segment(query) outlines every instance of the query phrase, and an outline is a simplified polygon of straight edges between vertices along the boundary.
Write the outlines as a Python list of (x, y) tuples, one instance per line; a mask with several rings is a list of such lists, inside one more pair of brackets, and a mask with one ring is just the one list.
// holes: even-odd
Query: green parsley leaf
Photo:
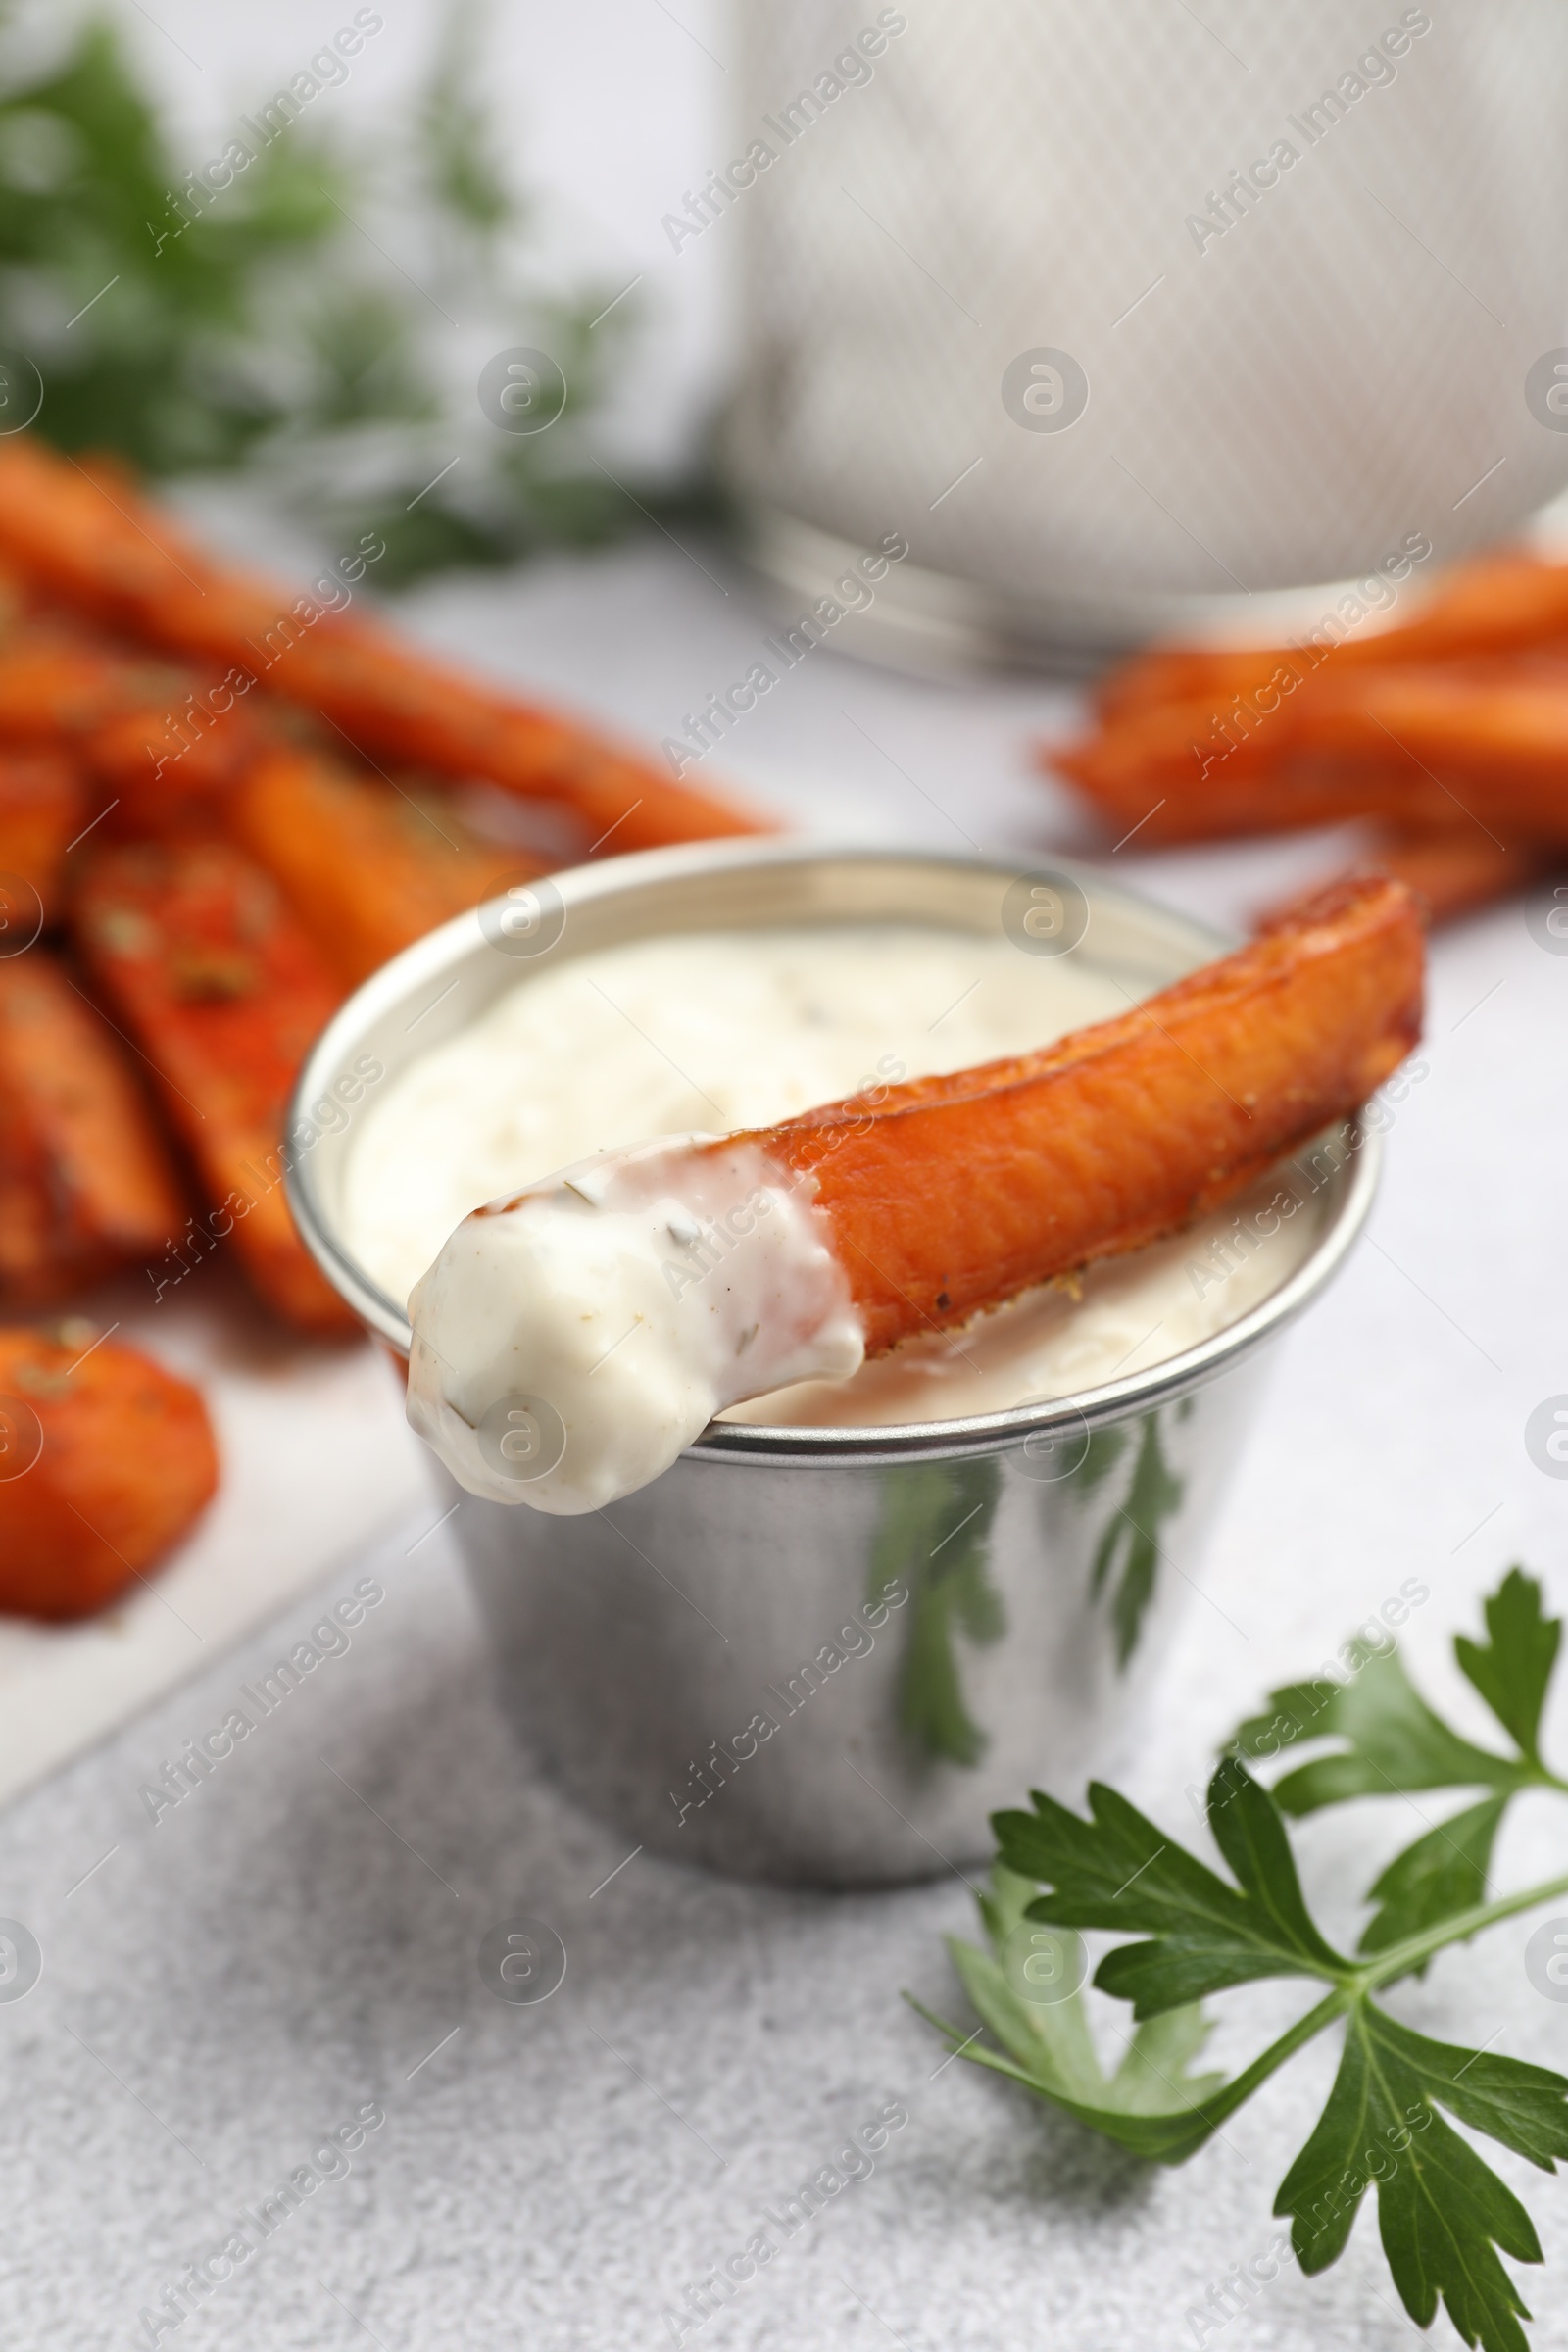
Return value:
[(1287, 1773), (1273, 1788), (1276, 1800), (1284, 1812), (1298, 1817), (1351, 1798), (1453, 1787), (1490, 1787), (1510, 1790), (1524, 1784), (1522, 1765), (1478, 1747), (1451, 1731), (1414, 1690), (1396, 1651), (1381, 1653), (1354, 1642), (1352, 1679), (1342, 1685), (1326, 1675), (1311, 1682), (1287, 1686), (1269, 1693), (1268, 1710), (1239, 1725), (1233, 1743), (1241, 1755), (1267, 1761), (1298, 1741), (1338, 1739), (1344, 1746)]
[(1360, 1936), (1358, 1948), (1363, 1954), (1385, 1950), (1446, 1919), (1484, 1903), (1494, 1838), (1509, 1799), (1505, 1792), (1488, 1797), (1440, 1824), (1395, 1857), (1372, 1886), (1368, 1894), (1379, 1906)]
[[(991, 1947), (949, 1946), (982, 2027), (967, 2035), (922, 2009), (957, 2056), (1004, 2074), (1138, 2156), (1182, 2163), (1293, 2054), (1343, 2018), (1346, 2047), (1324, 2114), (1283, 2180), (1274, 2211), (1288, 2215), (1303, 2272), (1320, 2272), (1343, 2252), (1367, 2188), (1376, 2183), (1381, 2241), (1406, 2312), (1424, 2328), (1442, 2303), (1465, 2343), (1492, 2352), (1529, 2352), (1520, 2323), (1531, 2316), (1500, 2257), (1539, 2263), (1542, 2248), (1525, 2207), (1447, 2119), (1494, 2139), (1547, 2173), (1568, 2156), (1568, 2078), (1504, 2056), (1431, 2040), (1388, 2015), (1374, 1996), (1447, 1945), (1568, 1893), (1568, 1875), (1489, 1902), (1482, 1900), (1498, 1822), (1516, 1788), (1568, 1789), (1539, 1759), (1539, 1723), (1560, 1630), (1542, 1613), (1538, 1587), (1514, 1570), (1487, 1607), (1488, 1644), (1461, 1643), (1459, 1661), (1518, 1746), (1517, 1761), (1460, 1740), (1413, 1690), (1396, 1659), (1369, 1648), (1341, 1654), (1352, 1678), (1290, 1686), (1240, 1736), (1254, 1754), (1279, 1752), (1282, 1722), (1346, 1744), (1286, 1778), (1294, 1811), (1393, 1788), (1481, 1784), (1487, 1795), (1394, 1858), (1371, 1890), (1377, 1907), (1356, 1961), (1343, 1959), (1320, 1934), (1301, 1892), (1282, 1808), (1233, 1752), (1214, 1773), (1207, 1820), (1231, 1878), (1209, 1869), (1109, 1788), (1091, 1785), (1087, 1819), (1037, 1791), (1032, 1808), (992, 1817), (1002, 1852), (981, 1909)], [(1209, 2030), (1198, 1998), (1261, 1977), (1315, 1977), (1327, 1992), (1231, 2080), (1190, 2071)], [(1077, 1929), (1132, 1930), (1148, 1939), (1115, 1946), (1099, 1965), (1095, 1987), (1131, 2003), (1135, 2027), (1114, 2075), (1103, 2071), (1079, 1984), (1085, 1960)], [(988, 2027), (1002, 2049), (980, 2046)]]
[(1541, 1714), (1560, 1644), (1561, 1621), (1544, 1617), (1540, 1584), (1515, 1565), (1497, 1592), (1483, 1606), (1490, 1643), (1482, 1646), (1463, 1635), (1455, 1637), (1454, 1649), (1460, 1667), (1528, 1761), (1540, 1766), (1539, 1738)]
[(1428, 1831), (1389, 1864), (1369, 1892), (1378, 1908), (1359, 1941), (1362, 1953), (1386, 1950), (1443, 1920), (1473, 1909), (1484, 1901), (1496, 1833), (1510, 1797), (1529, 1786), (1560, 1786), (1539, 1757), (1540, 1719), (1560, 1641), (1561, 1623), (1544, 1616), (1540, 1585), (1515, 1566), (1484, 1606), (1489, 1642), (1455, 1638), (1458, 1664), (1515, 1743), (1515, 1755), (1499, 1756), (1453, 1732), (1414, 1690), (1396, 1653), (1352, 1641), (1339, 1655), (1350, 1679), (1343, 1684), (1329, 1674), (1273, 1691), (1269, 1710), (1240, 1725), (1233, 1745), (1253, 1759), (1278, 1755), (1295, 1740), (1338, 1740), (1344, 1744), (1286, 1773), (1273, 1788), (1283, 1811), (1299, 1816), (1350, 1798), (1454, 1787), (1481, 1787), (1494, 1793)]
[(1413, 2321), (1430, 2326), (1440, 2296), (1464, 2341), (1492, 2352), (1528, 2352), (1518, 2319), (1531, 2317), (1494, 2249), (1531, 2264), (1543, 2259), (1536, 2231), (1520, 2201), (1438, 2112), (1438, 2104), (1550, 2172), (1555, 2157), (1568, 2155), (1568, 2081), (1540, 2068), (1429, 2040), (1364, 2000), (1350, 2014), (1341, 2067), (1321, 2120), (1281, 2184), (1274, 2211), (1293, 2216), (1293, 2241), (1304, 2273), (1320, 2272), (1342, 2253), (1368, 2184), (1377, 2183), (1380, 2232), (1396, 2284)]
[(1152, 1930), (1153, 1940), (1117, 1947), (1102, 1962), (1094, 1981), (1100, 1988), (1133, 2002), (1135, 2019), (1151, 2018), (1236, 1984), (1281, 1975), (1340, 1975), (1349, 1967), (1321, 1937), (1306, 1912), (1282, 1821), (1271, 1796), (1234, 1757), (1223, 1762), (1210, 1782), (1208, 1821), (1239, 1885), (1229, 1885), (1103, 1784), (1091, 1784), (1088, 1823), (1041, 1791), (1032, 1791), (1033, 1813), (1002, 1812), (993, 1821), (1004, 1865), (1049, 1886), (1029, 1907), (1029, 1916), (1058, 1927)]
[(965, 2058), (1010, 2076), (1048, 2101), (1138, 2155), (1175, 2162), (1200, 2144), (1213, 2127), (1202, 2106), (1224, 2088), (1223, 2076), (1189, 2072), (1211, 2030), (1200, 2008), (1176, 2009), (1136, 2027), (1113, 2073), (1106, 2075), (1096, 2048), (1081, 1988), (1054, 1999), (1032, 1999), (1023, 1966), (1031, 1940), (1045, 1944), (1063, 1984), (1082, 1977), (1084, 1963), (1080, 1939), (1070, 1932), (1032, 1928), (1026, 1913), (1035, 1891), (1034, 1883), (997, 1864), (992, 1871), (991, 1891), (978, 1900), (991, 1951), (949, 1937), (948, 1948), (971, 2005), (1009, 2056), (1003, 2060), (914, 2004)]

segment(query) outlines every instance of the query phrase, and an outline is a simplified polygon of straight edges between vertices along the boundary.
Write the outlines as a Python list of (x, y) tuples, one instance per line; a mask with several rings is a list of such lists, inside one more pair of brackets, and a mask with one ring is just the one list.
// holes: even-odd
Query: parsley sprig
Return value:
[[(1541, 1587), (1516, 1567), (1485, 1605), (1486, 1641), (1455, 1640), (1456, 1660), (1506, 1737), (1502, 1750), (1475, 1745), (1446, 1725), (1412, 1687), (1396, 1652), (1351, 1645), (1349, 1678), (1287, 1686), (1237, 1731), (1207, 1788), (1207, 1823), (1229, 1876), (1208, 1867), (1109, 1788), (1091, 1785), (1087, 1819), (1037, 1790), (1030, 1810), (995, 1815), (1000, 1853), (981, 1911), (991, 1949), (949, 1943), (965, 1991), (1000, 2051), (922, 2010), (959, 2055), (1009, 2077), (1139, 2157), (1183, 2163), (1299, 2048), (1343, 2020), (1341, 2065), (1322, 2116), (1281, 2181), (1274, 2210), (1288, 2217), (1302, 2271), (1321, 2272), (1343, 2252), (1367, 2189), (1375, 2185), (1381, 2242), (1406, 2312), (1425, 2328), (1442, 2301), (1464, 2342), (1488, 2352), (1529, 2352), (1520, 2321), (1531, 2316), (1500, 2257), (1539, 2264), (1543, 2252), (1527, 2210), (1449, 2119), (1549, 2172), (1568, 2154), (1568, 2079), (1507, 2056), (1432, 2040), (1392, 2016), (1379, 1996), (1447, 1946), (1568, 1892), (1568, 1876), (1488, 1899), (1491, 1854), (1505, 1807), (1524, 1788), (1568, 1789), (1540, 1754), (1540, 1725), (1562, 1627), (1543, 1613)], [(1336, 1950), (1313, 1920), (1299, 1882), (1286, 1819), (1357, 1797), (1452, 1788), (1486, 1792), (1398, 1854), (1368, 1890), (1373, 1912), (1353, 1956)], [(1207, 1996), (1263, 1978), (1301, 1978), (1322, 1988), (1317, 2001), (1233, 2079), (1190, 2071), (1210, 2030), (1200, 2004)], [(1115, 2074), (1102, 2072), (1082, 1998), (1083, 1929), (1132, 1934), (1100, 1961), (1094, 1985), (1131, 2005), (1134, 2029)], [(1320, 1748), (1268, 1788), (1248, 1767), (1301, 1742)]]

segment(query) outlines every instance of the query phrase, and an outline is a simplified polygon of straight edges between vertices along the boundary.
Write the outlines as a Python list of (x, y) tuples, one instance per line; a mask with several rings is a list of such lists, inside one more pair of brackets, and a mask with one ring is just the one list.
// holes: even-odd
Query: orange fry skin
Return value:
[(258, 759), (234, 796), (229, 811), (230, 828), (241, 845), (275, 879), (324, 957), (347, 983), (355, 985), (403, 948), (446, 920), (544, 869), (540, 861), (473, 840), (446, 808), (424, 813), (418, 804), (383, 785), (358, 779), (308, 754), (283, 749)]
[(1568, 662), (1537, 660), (1432, 667), (1396, 666), (1314, 676), (1226, 744), (1213, 731), (1214, 712), (1206, 703), (1177, 703), (1150, 710), (1048, 755), (1049, 764), (1077, 783), (1110, 826), (1138, 826), (1147, 844), (1290, 830), (1371, 815), (1406, 831), (1488, 829), (1506, 842), (1568, 843)]
[(356, 753), (424, 765), (462, 781), (483, 776), (510, 792), (560, 800), (579, 814), (595, 846), (613, 829), (615, 852), (771, 829), (763, 820), (677, 781), (667, 770), (619, 748), (588, 728), (448, 669), (381, 628), (340, 610), (350, 591), (341, 583), (327, 603), (276, 589), (213, 563), (117, 473), (101, 478), (20, 432), (0, 441), (0, 549), (24, 578), (92, 616), (192, 660), (234, 668), (329, 719)]
[(1545, 844), (1527, 842), (1505, 848), (1472, 827), (1442, 834), (1389, 833), (1373, 847), (1357, 870), (1391, 875), (1404, 883), (1421, 900), (1430, 924), (1437, 926), (1509, 897), (1561, 862), (1561, 855)]
[(874, 1354), (920, 1331), (956, 1325), (1032, 1286), (1154, 1241), (1219, 1204), (1278, 1158), (1369, 1098), (1420, 1039), (1425, 951), (1416, 901), (1398, 882), (1375, 876), (1338, 882), (1300, 903), (1238, 953), (1200, 969), (1118, 1018), (1078, 1032), (1036, 1054), (894, 1088), (875, 1111), (853, 1102), (802, 1116), (749, 1138), (803, 1176), (815, 1176), (814, 1207), (826, 1219)]
[(83, 1283), (163, 1251), (185, 1218), (182, 1191), (150, 1105), (115, 1035), (51, 954), (37, 946), (0, 963), (0, 1306), (24, 1308), (53, 1303)]
[(122, 838), (166, 837), (213, 830), (236, 777), (256, 755), (263, 735), (256, 718), (223, 682), (100, 642), (88, 631), (42, 618), (0, 645), (0, 743), (69, 750), (81, 766), (85, 807), (79, 824), (104, 816), (109, 834)]
[[(1429, 927), (1435, 928), (1508, 898), (1563, 863), (1562, 855), (1545, 844), (1528, 842), (1506, 849), (1474, 828), (1467, 826), (1444, 833), (1386, 831), (1374, 836), (1364, 854), (1340, 870), (1347, 875), (1384, 874), (1402, 882), (1417, 898)], [(1263, 911), (1259, 920), (1269, 923), (1288, 911), (1294, 900)]]
[(303, 1055), (344, 994), (266, 875), (224, 843), (118, 848), (95, 859), (77, 895), (76, 919), (80, 948), (115, 1015), (149, 1062), (169, 1119), (196, 1165), (211, 1208), (207, 1229), (214, 1246), (230, 1238), (253, 1287), (287, 1320), (311, 1331), (341, 1332), (358, 1327), (299, 1242), (283, 1194), (280, 1141), (288, 1101)]
[(0, 1610), (59, 1623), (90, 1615), (141, 1579), (184, 1535), (217, 1490), (220, 1459), (199, 1392), (138, 1352), (75, 1320), (48, 1328), (18, 1326), (0, 1330)]
[[(1328, 649), (1334, 670), (1442, 662), (1568, 646), (1568, 564), (1549, 562), (1524, 551), (1501, 550), (1452, 567), (1422, 600), (1407, 619), (1388, 625), (1369, 625)], [(1283, 664), (1300, 664), (1299, 647), (1277, 644), (1238, 648), (1155, 647), (1115, 668), (1100, 683), (1095, 696), (1098, 714), (1106, 722), (1164, 702), (1204, 699), (1221, 710), (1234, 694), (1250, 695)]]
[[(19, 898), (26, 903), (12, 906), (9, 889), (0, 909), (0, 954), (15, 947), (12, 925), (22, 926), (24, 938), (41, 908), (44, 924), (53, 926), (62, 912), (66, 851), (89, 818), (80, 771), (74, 762), (47, 750), (22, 751), (0, 749), (0, 877), (18, 877), (24, 887)], [(37, 906), (31, 905), (28, 894), (36, 894)]]

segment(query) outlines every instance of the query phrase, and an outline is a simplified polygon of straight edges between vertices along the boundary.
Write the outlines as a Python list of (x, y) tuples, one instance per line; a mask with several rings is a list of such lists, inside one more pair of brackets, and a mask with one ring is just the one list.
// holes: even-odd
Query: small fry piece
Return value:
[(88, 818), (78, 767), (56, 753), (0, 750), (0, 954), (13, 951), (40, 916), (45, 926), (53, 926), (61, 916), (66, 851)]
[(158, 1564), (184, 1535), (217, 1490), (220, 1460), (200, 1393), (142, 1354), (74, 1319), (56, 1326), (0, 1329), (0, 1610), (59, 1623), (91, 1615)]
[(307, 1330), (336, 1332), (358, 1328), (298, 1239), (283, 1193), (280, 1141), (288, 1099), (305, 1053), (344, 994), (285, 906), (272, 879), (223, 843), (116, 849), (95, 860), (78, 894), (76, 916), (81, 951), (115, 1011), (152, 1067), (169, 1118), (196, 1164), (212, 1210), (207, 1228), (215, 1244), (230, 1236), (253, 1285), (278, 1313)]
[(1203, 968), (1116, 1019), (1080, 1031), (1034, 1054), (897, 1087), (874, 1112), (855, 1101), (705, 1148), (696, 1156), (753, 1143), (815, 1185), (814, 1206), (827, 1222), (873, 1354), (921, 1330), (956, 1325), (1032, 1286), (1155, 1240), (1218, 1205), (1283, 1154), (1366, 1100), (1419, 1042), (1423, 989), (1423, 931), (1413, 896), (1395, 880), (1373, 877), (1337, 882), (1295, 906), (1240, 952)]
[(343, 609), (371, 557), (368, 550), (321, 578), (322, 596), (289, 594), (214, 564), (123, 480), (103, 481), (24, 433), (0, 440), (0, 546), (24, 578), (62, 597), (75, 608), (192, 660), (227, 667), (320, 713), (336, 727), (353, 751), (432, 768), (461, 781), (486, 777), (508, 791), (564, 802), (580, 818), (596, 847), (612, 832), (616, 851), (773, 829), (738, 808), (680, 783), (664, 768), (621, 749), (591, 728), (471, 680)]
[(38, 947), (0, 962), (0, 1304), (15, 1308), (46, 1304), (122, 1265), (156, 1256), (180, 1228), (185, 1212), (181, 1190), (150, 1106), (112, 1031), (46, 950)]
[(257, 760), (236, 792), (230, 809), (231, 828), (241, 845), (279, 884), (301, 922), (341, 978), (353, 986), (403, 948), (446, 920), (543, 868), (541, 862), (474, 841), (448, 810), (426, 812), (417, 803), (305, 754), (281, 749)]

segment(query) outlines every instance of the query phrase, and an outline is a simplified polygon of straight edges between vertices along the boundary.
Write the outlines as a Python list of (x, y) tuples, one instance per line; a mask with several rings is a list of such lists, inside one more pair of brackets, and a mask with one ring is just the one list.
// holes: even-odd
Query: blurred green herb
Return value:
[[(477, 14), (462, 6), (445, 15), (439, 49), (404, 123), (384, 125), (371, 156), (331, 126), (329, 86), (304, 110), (267, 99), (223, 134), (178, 156), (114, 27), (91, 22), (44, 73), (25, 73), (0, 57), (0, 347), (35, 367), (45, 387), (36, 429), (65, 448), (112, 451), (153, 475), (260, 466), (273, 488), (333, 528), (379, 527), (389, 550), (379, 577), (391, 583), (448, 564), (504, 563), (547, 546), (603, 542), (665, 508), (659, 492), (623, 489), (593, 463), (584, 432), (638, 314), (632, 295), (601, 318), (617, 289), (595, 286), (564, 299), (517, 273), (529, 218), (503, 166), (501, 132), (481, 99), (483, 65)], [(502, 433), (479, 413), (474, 381), (489, 353), (523, 343), (548, 350), (565, 374), (569, 397), (557, 424), (526, 439)]]
[(1136, 1648), (1146, 1612), (1154, 1595), (1163, 1525), (1182, 1506), (1186, 1483), (1170, 1469), (1162, 1446), (1158, 1411), (1146, 1415), (1127, 1494), (1108, 1522), (1095, 1554), (1091, 1588), (1097, 1599), (1109, 1581), (1118, 1668), (1125, 1669)]
[(885, 1480), (882, 1515), (873, 1545), (868, 1599), (875, 1604), (895, 1581), (906, 1580), (913, 1598), (900, 1676), (899, 1715), (903, 1729), (926, 1753), (970, 1768), (980, 1760), (987, 1739), (970, 1714), (963, 1692), (958, 1648), (959, 1632), (977, 1646), (994, 1645), (1006, 1630), (1003, 1602), (990, 1578), (990, 1532), (1000, 1494), (1000, 1468), (995, 1458), (899, 1470)]
[[(1458, 1663), (1510, 1740), (1511, 1755), (1474, 1746), (1425, 1705), (1393, 1656), (1358, 1655), (1350, 1682), (1294, 1685), (1272, 1694), (1272, 1712), (1245, 1723), (1208, 1788), (1208, 1825), (1230, 1876), (1213, 1872), (1106, 1786), (1091, 1786), (1087, 1820), (1037, 1790), (1032, 1809), (996, 1815), (1000, 1857), (981, 1909), (991, 1950), (952, 1946), (966, 1992), (1001, 2053), (920, 2009), (958, 2055), (1007, 2076), (1137, 2155), (1183, 2163), (1291, 2056), (1341, 2019), (1346, 2033), (1337, 2078), (1317, 2126), (1284, 2176), (1273, 2210), (1292, 2219), (1292, 2241), (1303, 2272), (1321, 2272), (1343, 2252), (1367, 2188), (1376, 2186), (1381, 2242), (1406, 2312), (1425, 2328), (1442, 2303), (1463, 2340), (1491, 2352), (1529, 2352), (1519, 2321), (1531, 2316), (1499, 2255), (1539, 2264), (1543, 2250), (1525, 2207), (1446, 2116), (1551, 2172), (1568, 2153), (1568, 2079), (1489, 2050), (1437, 2043), (1395, 2019), (1376, 1997), (1399, 1979), (1422, 1973), (1437, 1951), (1568, 1892), (1568, 1876), (1489, 1902), (1487, 1873), (1496, 1815), (1522, 1788), (1566, 1788), (1541, 1758), (1538, 1728), (1562, 1630), (1542, 1611), (1540, 1586), (1515, 1568), (1485, 1605), (1487, 1642), (1455, 1641)], [(1388, 1866), (1367, 1897), (1379, 1905), (1354, 1960), (1334, 1949), (1313, 1920), (1300, 1886), (1284, 1816), (1363, 1795), (1449, 1786), (1487, 1788), (1490, 1796), (1445, 1827), (1456, 1839), (1445, 1865), (1428, 1836)], [(1205, 1996), (1262, 1978), (1304, 1978), (1328, 1990), (1233, 2080), (1188, 2071), (1206, 2034)], [(1099, 1963), (1094, 1985), (1130, 2005), (1135, 2027), (1121, 2067), (1107, 2079), (1096, 2054), (1083, 1996), (1082, 1929), (1135, 1932)], [(1334, 1740), (1333, 1751), (1289, 1773), (1273, 1793), (1250, 1775), (1242, 1753), (1276, 1755), (1294, 1738)], [(1022, 1953), (1018, 1938), (1051, 1945), (1049, 1969)]]

